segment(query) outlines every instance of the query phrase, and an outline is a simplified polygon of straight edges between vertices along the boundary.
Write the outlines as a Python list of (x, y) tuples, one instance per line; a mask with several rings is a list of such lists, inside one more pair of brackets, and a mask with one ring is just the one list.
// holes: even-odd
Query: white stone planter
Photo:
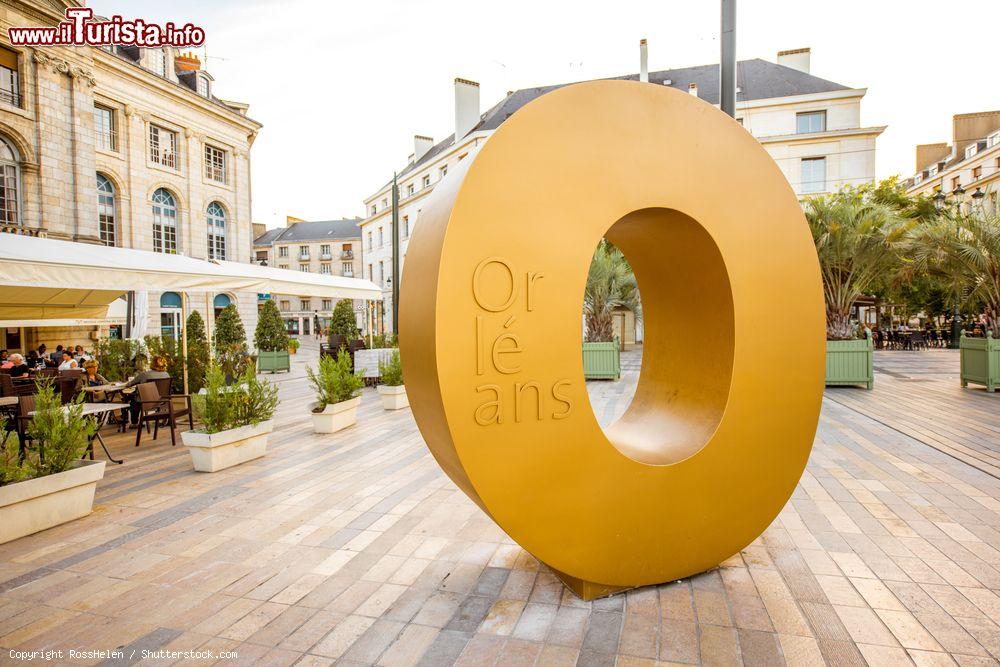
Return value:
[(0, 487), (0, 544), (91, 514), (97, 482), (104, 477), (105, 461), (79, 461), (69, 470)]
[(273, 428), (273, 420), (268, 420), (255, 425), (250, 425), (211, 434), (187, 431), (181, 433), (183, 444), (189, 449), (195, 471), (213, 472), (227, 468), (264, 456), (266, 449), (268, 437)]
[[(334, 433), (355, 424), (357, 420), (357, 409), (361, 401), (361, 396), (356, 397), (339, 403), (326, 405), (323, 411), (318, 413), (312, 412), (314, 432), (319, 433)], [(311, 412), (319, 405), (316, 401), (309, 405)]]
[(387, 410), (397, 410), (403, 408), (408, 407), (409, 403), (405, 388), (405, 385), (394, 386), (382, 385), (378, 385), (377, 390), (381, 398), (383, 408)]

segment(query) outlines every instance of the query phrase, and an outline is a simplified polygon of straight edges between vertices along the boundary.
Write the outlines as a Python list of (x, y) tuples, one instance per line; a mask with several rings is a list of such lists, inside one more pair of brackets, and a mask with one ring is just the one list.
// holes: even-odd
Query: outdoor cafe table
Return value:
[(0, 397), (0, 407), (15, 405), (18, 403), (18, 396), (8, 396), (4, 397)]
[[(129, 408), (128, 404), (118, 403), (82, 403), (83, 408), (82, 413), (84, 416), (91, 415), (95, 416), (97, 423), (97, 427), (88, 444), (88, 449), (91, 459), (93, 459), (93, 442), (95, 439), (99, 442), (107, 457), (110, 461), (119, 465), (124, 463), (124, 459), (116, 459), (112, 457), (100, 433), (100, 429), (104, 426), (109, 415), (114, 411)], [(31, 411), (28, 416), (34, 416), (38, 411)], [(70, 406), (63, 406), (64, 411)]]

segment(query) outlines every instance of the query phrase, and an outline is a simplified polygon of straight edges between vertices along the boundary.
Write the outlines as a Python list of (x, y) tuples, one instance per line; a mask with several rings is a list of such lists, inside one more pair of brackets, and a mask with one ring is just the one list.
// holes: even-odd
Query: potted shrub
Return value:
[(873, 385), (873, 345), (870, 332), (862, 331), (851, 322), (851, 313), (854, 303), (899, 267), (900, 261), (896, 248), (907, 232), (907, 225), (892, 207), (869, 196), (866, 190), (845, 189), (837, 193), (808, 199), (805, 205), (805, 213), (817, 251), (823, 281), (827, 331), (826, 385), (864, 385), (870, 390)]
[(287, 349), (290, 354), (296, 354), (300, 346), (300, 341), (295, 338), (289, 338)]
[(281, 317), (279, 309), (273, 300), (269, 299), (264, 304), (260, 313), (254, 337), (254, 342), (257, 349), (257, 367), (259, 372), (265, 372), (290, 371), (289, 344), (289, 338), (285, 323)]
[(59, 392), (49, 383), (40, 383), (36, 403), (36, 413), (27, 429), (35, 445), (21, 458), (17, 435), (7, 430), (5, 423), (0, 425), (0, 544), (85, 516), (91, 512), (97, 483), (104, 475), (105, 461), (86, 461), (81, 459), (96, 429), (96, 420), (84, 415), (81, 400), (62, 406)]
[(944, 277), (948, 282), (957, 306), (965, 293), (965, 305), (981, 311), (984, 316), (985, 336), (967, 336), (963, 330), (959, 339), (961, 380), (961, 386), (966, 387), (970, 383), (983, 385), (991, 392), (1000, 385), (1000, 217), (995, 212), (987, 216), (981, 207), (972, 213), (942, 213), (933, 223), (921, 226), (911, 236), (911, 253), (917, 266)]
[(263, 456), (266, 451), (268, 436), (273, 428), (272, 418), (278, 403), (278, 389), (263, 380), (259, 380), (251, 367), (247, 367), (237, 382), (227, 386), (224, 370), (212, 363), (206, 374), (205, 392), (192, 397), (195, 414), (202, 425), (200, 429), (183, 432), (180, 437), (190, 453), (195, 471), (213, 472), (234, 466)]
[(620, 342), (615, 338), (613, 324), (616, 311), (624, 308), (633, 312), (637, 321), (641, 320), (641, 306), (637, 284), (634, 274), (622, 252), (603, 239), (594, 254), (588, 274), (584, 296), (584, 316), (586, 328), (586, 337), (583, 347), (583, 357), (584, 375), (586, 379), (619, 379), (621, 374), (620, 355)]
[(394, 348), (388, 361), (379, 363), (380, 381), (377, 390), (381, 398), (383, 408), (389, 410), (396, 410), (409, 406), (408, 400), (403, 380), (399, 349)]
[(307, 376), (315, 391), (316, 401), (310, 405), (315, 433), (334, 433), (356, 423), (357, 417), (357, 409), (361, 400), (359, 393), (365, 382), (352, 371), (350, 356), (342, 346), (336, 358), (326, 355), (320, 357), (317, 373), (311, 367), (307, 368)]

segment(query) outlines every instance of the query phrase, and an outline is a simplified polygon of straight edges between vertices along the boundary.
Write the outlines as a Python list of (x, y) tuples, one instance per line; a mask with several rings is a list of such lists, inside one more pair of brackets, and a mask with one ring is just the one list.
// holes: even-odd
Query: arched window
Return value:
[(153, 241), (154, 251), (163, 253), (176, 254), (177, 250), (177, 206), (175, 197), (167, 190), (161, 188), (154, 191), (152, 208), (153, 214)]
[(182, 298), (177, 292), (164, 292), (160, 298), (160, 304), (161, 312), (160, 316), (161, 336), (176, 339), (180, 336)]
[(213, 302), (214, 314), (216, 318), (221, 314), (222, 310), (231, 304), (232, 300), (230, 296), (223, 293), (215, 295)]
[(116, 246), (116, 208), (114, 187), (110, 180), (98, 172), (96, 176), (96, 182), (100, 240), (107, 246)]
[(0, 138), (0, 223), (20, 224), (20, 170), (18, 153), (10, 143), (4, 139)]
[(207, 223), (208, 259), (226, 260), (226, 215), (224, 210), (218, 202), (212, 202), (207, 209)]

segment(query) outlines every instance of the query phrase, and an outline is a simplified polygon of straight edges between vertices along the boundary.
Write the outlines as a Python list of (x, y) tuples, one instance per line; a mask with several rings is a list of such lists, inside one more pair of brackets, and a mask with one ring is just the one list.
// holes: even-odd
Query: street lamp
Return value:
[(932, 197), (934, 203), (937, 210), (941, 210), (945, 202), (946, 196), (943, 192), (939, 191)]
[(956, 199), (964, 195), (966, 191), (962, 185), (959, 183), (951, 193)]
[(975, 191), (974, 191), (971, 196), (978, 204), (984, 198), (986, 193), (980, 188), (982, 187), (977, 187)]

